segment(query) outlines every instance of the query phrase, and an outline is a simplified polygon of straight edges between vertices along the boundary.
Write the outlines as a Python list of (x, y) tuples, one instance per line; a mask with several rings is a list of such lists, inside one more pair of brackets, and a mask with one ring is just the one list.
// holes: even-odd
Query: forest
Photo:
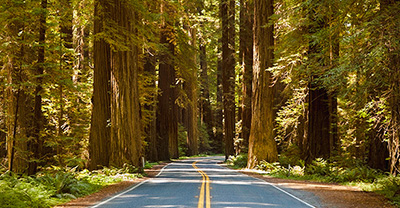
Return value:
[(344, 168), (357, 166), (393, 177), (400, 173), (400, 0), (129, 0), (4, 0), (0, 7), (0, 125), (0, 174), (12, 174), (16, 177), (40, 175), (49, 170), (97, 171), (106, 168), (123, 168), (140, 172), (149, 162), (168, 161), (184, 156), (204, 154), (224, 154), (226, 159), (240, 163), (242, 167), (268, 169), (279, 163), (280, 167), (314, 167), (322, 163)]

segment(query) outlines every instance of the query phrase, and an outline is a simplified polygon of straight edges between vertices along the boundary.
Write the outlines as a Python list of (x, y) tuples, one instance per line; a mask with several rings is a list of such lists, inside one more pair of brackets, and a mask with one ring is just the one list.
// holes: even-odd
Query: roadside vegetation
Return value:
[[(400, 176), (394, 176), (389, 173), (370, 168), (363, 161), (343, 158), (333, 158), (329, 160), (318, 158), (312, 161), (311, 164), (305, 164), (303, 160), (287, 155), (283, 154), (279, 156), (279, 161), (274, 163), (270, 163), (262, 161), (254, 169), (263, 171), (261, 174), (279, 178), (298, 180), (306, 180), (319, 182), (332, 183), (344, 185), (356, 186), (367, 192), (374, 192), (384, 196), (397, 206), (400, 207)], [(240, 155), (231, 157), (227, 162), (230, 167), (236, 169), (242, 169), (247, 167), (247, 154), (241, 154)]]
[[(66, 168), (54, 167), (48, 168), (32, 176), (21, 176), (8, 171), (4, 172), (0, 175), (0, 208), (18, 208), (22, 207), (39, 208), (45, 208), (50, 207), (67, 202), (74, 199), (95, 193), (104, 187), (112, 184), (128, 180), (132, 180), (143, 177), (134, 166), (124, 165), (124, 168), (105, 168), (94, 171), (88, 171), (87, 169), (79, 171), (75, 168)], [(146, 163), (145, 168), (150, 168), (157, 163)]]

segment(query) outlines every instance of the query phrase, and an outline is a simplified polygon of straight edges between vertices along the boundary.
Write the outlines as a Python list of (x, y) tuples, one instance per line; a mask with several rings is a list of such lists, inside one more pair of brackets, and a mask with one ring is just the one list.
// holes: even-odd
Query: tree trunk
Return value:
[(234, 154), (234, 144), (233, 146), (235, 135), (235, 24), (234, 26), (235, 18), (235, 0), (222, 0), (220, 9), (222, 24), (222, 77), (223, 95), (224, 117), (224, 130), (225, 152), (225, 159), (228, 159), (229, 156)]
[[(172, 57), (175, 52), (175, 44), (171, 41), (175, 39), (174, 34), (173, 23), (167, 20), (162, 23), (160, 43), (165, 46), (165, 51), (161, 51), (159, 70), (159, 76), (158, 87), (161, 91), (158, 100), (157, 123), (158, 150), (159, 160), (168, 160), (171, 158), (179, 158), (178, 141), (178, 107), (175, 102), (177, 94), (176, 91), (176, 74)], [(169, 7), (168, 3), (162, 0), (161, 7), (161, 14), (168, 14), (173, 11)]]
[[(198, 93), (197, 88), (198, 84), (197, 77), (197, 63), (194, 68), (188, 69), (190, 71), (187, 78), (186, 77), (186, 82), (184, 86), (186, 93), (188, 97), (187, 116), (187, 120), (188, 146), (188, 152), (189, 156), (196, 155), (199, 153), (199, 146), (198, 142), (199, 140), (198, 121)], [(192, 28), (189, 30), (191, 41), (190, 46), (191, 44), (194, 48), (196, 44), (196, 30)], [(195, 54), (193, 58), (193, 63), (196, 63), (196, 59)]]
[[(311, 72), (308, 88), (309, 92), (308, 111), (308, 136), (305, 145), (304, 152), (306, 153), (305, 158), (306, 163), (309, 163), (316, 158), (320, 158), (321, 157), (327, 159), (332, 156), (336, 149), (338, 144), (337, 129), (337, 98), (334, 92), (330, 92), (317, 81), (320, 76), (318, 73)], [(325, 60), (319, 56), (324, 51), (322, 45), (318, 43), (312, 43), (313, 40), (310, 41), (309, 52), (309, 58), (313, 64), (314, 63), (319, 67), (323, 68), (327, 66), (333, 68), (339, 55), (339, 46), (338, 35), (331, 32), (329, 42), (329, 51), (329, 55), (324, 54)], [(309, 28), (309, 33), (312, 34), (316, 33), (329, 26), (325, 19), (318, 19), (312, 10), (309, 15), (310, 21), (316, 22)], [(320, 69), (315, 69), (323, 74), (327, 74), (327, 72)], [(332, 5), (328, 5), (329, 10)], [(315, 1), (313, 4), (317, 4)]]
[(241, 138), (243, 138), (243, 146), (248, 149), (249, 138), (251, 126), (251, 115), (252, 111), (251, 107), (252, 91), (253, 67), (253, 35), (254, 13), (254, 6), (252, 1), (246, 0), (241, 0), (240, 15), (240, 59), (242, 70), (243, 75), (242, 88), (243, 93), (242, 102), (242, 133)]
[(273, 107), (274, 103), (274, 90), (272, 84), (272, 74), (268, 71), (264, 70), (273, 66), (274, 53), (274, 26), (270, 25), (267, 27), (263, 26), (268, 24), (274, 12), (273, 7), (273, 0), (255, 0), (254, 3), (254, 55), (253, 80), (252, 117), (251, 127), (249, 139), (248, 168), (254, 168), (260, 161), (275, 162), (278, 158), (277, 147), (274, 138), (274, 111)]
[(129, 164), (141, 168), (142, 162), (142, 134), (140, 118), (140, 110), (138, 84), (139, 59), (140, 47), (133, 42), (129, 35), (138, 35), (136, 31), (136, 24), (139, 24), (138, 16), (128, 2), (121, 0), (113, 0), (112, 5), (111, 16), (113, 21), (121, 28), (119, 34), (125, 42), (127, 49), (126, 51), (120, 50), (115, 50), (111, 52), (110, 60), (111, 68), (111, 136), (110, 146), (111, 146), (110, 164), (120, 168), (125, 164)]
[[(399, 67), (400, 63), (400, 55), (398, 52), (400, 49), (399, 43), (400, 29), (399, 31), (400, 25), (398, 19), (394, 20), (393, 18), (387, 21), (383, 22), (382, 21), (382, 25), (388, 25), (384, 28), (395, 28), (392, 30), (384, 30), (384, 38), (386, 49), (387, 47), (386, 55), (388, 58), (387, 64), (390, 71), (388, 78), (390, 85), (389, 93), (390, 91), (389, 103), (391, 118), (390, 124), (390, 128), (391, 134), (388, 142), (390, 163), (390, 170), (391, 174), (396, 175), (400, 173), (400, 132), (400, 85), (399, 87), (400, 79), (400, 71)], [(399, 8), (400, 0), (381, 0), (381, 12), (385, 17), (386, 20), (386, 16), (394, 16), (400, 12)]]
[(41, 135), (43, 128), (44, 118), (43, 120), (42, 103), (42, 95), (41, 97), (42, 89), (42, 80), (41, 76), (42, 76), (44, 72), (44, 68), (43, 66), (45, 62), (45, 48), (44, 46), (45, 42), (46, 28), (47, 0), (42, 0), (41, 5), (42, 13), (40, 14), (39, 31), (39, 44), (41, 45), (38, 50), (37, 75), (38, 76), (35, 91), (34, 111), (33, 126), (34, 126), (33, 133), (33, 140), (28, 144), (32, 150), (33, 156), (33, 162), (31, 162), (29, 166), (28, 175), (32, 175), (36, 173), (38, 164), (37, 162), (41, 157), (42, 150), (43, 144), (43, 140)]
[[(9, 170), (18, 174), (29, 173), (29, 167), (32, 167), (30, 163), (30, 159), (33, 159), (30, 149), (29, 143), (32, 138), (33, 128), (33, 113), (34, 111), (32, 91), (26, 84), (29, 79), (25, 74), (29, 73), (24, 65), (29, 65), (29, 57), (27, 55), (28, 48), (26, 44), (26, 29), (25, 22), (16, 14), (10, 14), (10, 22), (6, 25), (5, 32), (6, 38), (9, 39), (10, 47), (11, 50), (4, 51), (7, 53), (8, 61), (5, 68), (7, 71), (7, 82), (6, 95), (8, 104), (7, 109), (7, 153)], [(15, 9), (16, 7), (21, 11), (25, 11), (27, 4), (19, 4), (12, 2), (5, 2)]]
[[(109, 164), (110, 151), (111, 121), (111, 111), (110, 104), (111, 95), (110, 97), (111, 87), (110, 83), (111, 67), (110, 59), (111, 57), (110, 51), (111, 53), (110, 45), (103, 39), (95, 39), (94, 44), (94, 66), (95, 64), (93, 87), (94, 88), (92, 102), (93, 106), (91, 124), (89, 142), (90, 169), (94, 169), (101, 168), (101, 166), (108, 166)], [(103, 24), (109, 16), (110, 8), (106, 1), (99, 0), (95, 2), (94, 35), (104, 32)]]

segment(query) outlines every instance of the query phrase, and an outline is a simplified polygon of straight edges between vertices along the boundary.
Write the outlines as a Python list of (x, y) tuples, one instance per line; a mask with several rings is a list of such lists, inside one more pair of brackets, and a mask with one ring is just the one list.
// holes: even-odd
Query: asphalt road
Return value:
[(115, 208), (148, 207), (158, 208), (177, 207), (218, 208), (216, 207), (233, 208), (283, 207), (292, 208), (305, 208), (316, 207), (305, 200), (300, 198), (304, 196), (309, 199), (311, 197), (297, 191), (278, 187), (260, 180), (223, 167), (217, 163), (223, 162), (223, 157), (207, 157), (205, 158), (195, 158), (171, 163), (162, 170), (158, 177), (143, 182), (135, 186), (92, 207), (93, 208)]

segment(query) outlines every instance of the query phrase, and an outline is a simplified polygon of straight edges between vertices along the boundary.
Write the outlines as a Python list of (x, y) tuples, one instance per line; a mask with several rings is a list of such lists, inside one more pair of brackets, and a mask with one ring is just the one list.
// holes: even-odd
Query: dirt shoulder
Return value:
[(335, 184), (293, 180), (276, 178), (259, 174), (257, 173), (246, 171), (241, 171), (241, 172), (256, 178), (258, 178), (282, 188), (289, 188), (295, 190), (299, 190), (312, 193), (314, 195), (319, 199), (320, 203), (316, 203), (319, 205), (311, 204), (317, 207), (326, 208), (391, 208), (395, 208), (396, 206), (390, 204), (389, 201), (382, 196), (375, 193), (365, 192), (356, 187), (350, 186), (339, 185)]
[(84, 208), (96, 205), (98, 203), (103, 200), (127, 189), (131, 187), (136, 184), (154, 177), (159, 173), (164, 166), (168, 164), (169, 163), (161, 163), (163, 164), (153, 166), (151, 169), (145, 169), (146, 177), (135, 179), (136, 180), (125, 181), (107, 186), (103, 188), (99, 191), (93, 194), (89, 195), (88, 196), (76, 199), (64, 204), (56, 206), (55, 208)]

